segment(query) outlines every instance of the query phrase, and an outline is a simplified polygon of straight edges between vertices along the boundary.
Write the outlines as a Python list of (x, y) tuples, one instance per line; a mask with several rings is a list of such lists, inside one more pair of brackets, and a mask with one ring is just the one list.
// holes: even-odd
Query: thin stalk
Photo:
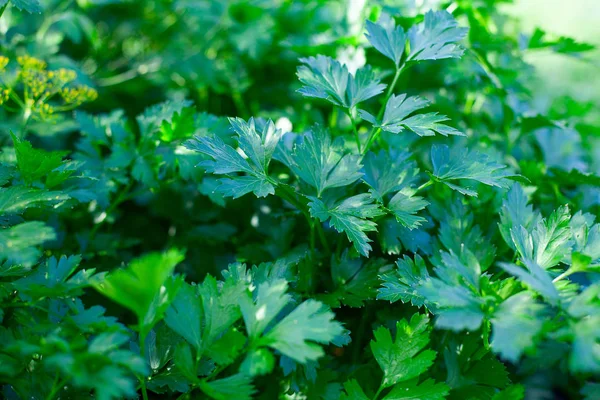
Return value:
[(57, 372), (56, 377), (50, 392), (46, 397), (46, 400), (53, 400), (58, 393), (62, 388), (68, 380), (67, 379), (59, 380), (60, 376)]
[(484, 321), (483, 326), (483, 330), (482, 337), (485, 350), (489, 350), (490, 346), (489, 340), (490, 334), (490, 328), (489, 321)]
[(26, 134), (27, 126), (32, 114), (31, 108), (27, 107), (26, 107), (24, 111), (23, 117), (22, 119), (20, 137), (21, 139), (25, 138)]
[(356, 126), (356, 122), (354, 117), (352, 115), (352, 111), (348, 109), (348, 115), (351, 121), (352, 127), (353, 129), (358, 150), (359, 153), (362, 153), (360, 137)]
[(321, 242), (326, 252), (330, 255), (331, 251), (329, 244), (326, 239), (324, 231), (320, 222), (318, 221), (317, 220), (316, 225), (317, 231)]
[(377, 400), (379, 396), (383, 390), (384, 389), (383, 384), (383, 382), (382, 382), (379, 387), (373, 398), (373, 400)]
[(118, 195), (114, 202), (110, 205), (108, 209), (105, 211), (106, 215), (103, 220), (94, 225), (94, 226), (90, 232), (89, 238), (89, 242), (91, 242), (97, 233), (102, 224), (106, 221), (110, 214), (114, 212), (116, 208), (130, 197), (129, 192), (134, 182), (129, 182)]
[(0, 8), (0, 18), (1, 18), (8, 5), (8, 1), (5, 5)]
[[(399, 78), (405, 67), (404, 63), (401, 66), (397, 67), (393, 80), (386, 93), (386, 96), (377, 116), (377, 120), (380, 121), (384, 113), (387, 104), (391, 96)], [(371, 146), (381, 131), (381, 128), (373, 127), (363, 151), (360, 153), (364, 156), (368, 151)]]
[(416, 190), (416, 192), (418, 192), (430, 186), (434, 183), (433, 180), (430, 179), (430, 180), (419, 186)]
[(314, 224), (318, 232), (319, 237), (324, 249), (329, 253), (331, 252), (325, 236), (321, 226), (320, 222), (313, 219), (310, 214), (307, 205), (303, 203), (296, 198), (296, 193), (291, 190), (287, 185), (281, 184), (274, 180), (270, 180), (277, 188), (276, 194), (283, 199), (287, 201), (304, 214), (310, 227)]
[(576, 271), (571, 268), (569, 268), (561, 274), (560, 275), (553, 279), (553, 283), (557, 282), (571, 275)]
[(312, 260), (315, 260), (315, 221), (311, 219), (309, 222), (310, 228), (310, 244), (311, 254)]
[[(140, 323), (140, 354), (144, 361), (144, 363), (146, 359), (145, 354), (145, 343), (146, 335), (142, 333), (144, 331), (143, 330)], [(143, 400), (148, 400), (147, 388), (146, 387), (145, 377), (143, 375), (141, 378), (140, 376), (140, 381), (142, 392)]]

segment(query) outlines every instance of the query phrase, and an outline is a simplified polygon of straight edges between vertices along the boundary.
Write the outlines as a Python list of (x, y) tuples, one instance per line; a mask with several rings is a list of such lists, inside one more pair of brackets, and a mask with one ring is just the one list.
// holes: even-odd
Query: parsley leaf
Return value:
[(331, 207), (329, 207), (318, 198), (311, 197), (311, 201), (309, 204), (311, 215), (323, 222), (328, 221), (339, 232), (345, 232), (348, 238), (358, 252), (366, 256), (372, 248), (370, 244), (371, 240), (367, 237), (366, 232), (376, 231), (376, 223), (368, 219), (384, 215), (384, 213), (378, 205), (373, 203), (373, 198), (368, 194), (361, 194), (348, 198)]
[(49, 191), (21, 186), (13, 186), (6, 188), (0, 188), (0, 215), (5, 214), (18, 214), (23, 212), (29, 208), (44, 206), (51, 206), (69, 199), (67, 194), (57, 191)]
[(313, 97), (325, 99), (338, 106), (353, 109), (358, 104), (382, 93), (386, 86), (378, 80), (369, 65), (358, 69), (354, 75), (349, 72), (347, 67), (334, 59), (321, 55), (315, 57), (301, 58), (300, 60), (304, 65), (298, 67), (297, 76), (304, 85), (298, 92), (307, 97)]
[[(11, 3), (17, 8), (22, 11), (25, 11), (31, 14), (35, 13), (40, 14), (43, 10), (39, 0), (10, 0)], [(0, 7), (4, 6), (8, 0), (0, 1)]]
[(207, 171), (215, 174), (228, 175), (233, 173), (242, 172), (248, 175), (221, 179), (217, 190), (225, 196), (237, 198), (251, 192), (260, 197), (265, 197), (270, 194), (274, 194), (275, 190), (272, 181), (268, 175), (268, 167), (276, 147), (282, 135), (282, 131), (275, 128), (274, 123), (270, 120), (266, 122), (250, 118), (247, 122), (239, 118), (229, 120), (238, 137), (238, 143), (240, 150), (249, 158), (246, 159), (232, 147), (227, 144), (217, 136), (212, 137), (196, 136), (184, 144), (187, 148), (210, 156), (213, 160), (202, 161), (199, 165), (205, 167)]
[(492, 187), (509, 188), (508, 179), (518, 176), (505, 171), (506, 166), (495, 162), (489, 159), (488, 155), (474, 151), (470, 151), (466, 149), (456, 148), (451, 149), (445, 145), (433, 145), (431, 152), (431, 158), (433, 166), (433, 177), (446, 185), (452, 189), (469, 196), (477, 196), (477, 192), (472, 188), (450, 182), (458, 180), (474, 180)]
[(150, 329), (161, 319), (176, 295), (183, 282), (182, 278), (173, 278), (172, 274), (176, 265), (184, 259), (183, 254), (176, 250), (170, 250), (164, 253), (151, 253), (131, 261), (128, 267), (115, 270), (107, 275), (104, 279), (94, 283), (94, 287), (101, 293), (116, 302), (133, 311), (137, 318), (141, 336), (146, 336)]
[(197, 287), (183, 283), (173, 301), (165, 314), (165, 322), (170, 328), (181, 336), (199, 352), (202, 348), (201, 325), (203, 317), (201, 300)]
[(37, 247), (45, 242), (55, 240), (56, 236), (54, 229), (39, 221), (31, 221), (22, 223), (0, 231), (0, 262), (4, 261), (10, 265), (12, 264), (16, 265), (20, 264), (24, 267), (28, 267), (34, 264), (42, 253)]
[(410, 50), (407, 61), (414, 61), (435, 60), (449, 58), (456, 58), (461, 57), (464, 51), (457, 43), (463, 39), (467, 33), (467, 29), (458, 27), (456, 20), (446, 11), (429, 11), (425, 14), (423, 23), (415, 25), (408, 31), (408, 35), (410, 46)]
[(366, 28), (368, 32), (366, 36), (369, 41), (377, 50), (395, 63), (397, 68), (404, 54), (407, 38), (402, 26), (396, 26), (394, 19), (388, 13), (382, 13), (376, 23), (366, 20)]
[(334, 314), (320, 302), (310, 299), (302, 303), (280, 321), (261, 338), (260, 343), (267, 345), (298, 362), (303, 363), (316, 360), (324, 354), (320, 344), (330, 343), (338, 336), (342, 334), (344, 330), (341, 324), (333, 320)]
[(382, 387), (388, 387), (417, 377), (423, 373), (433, 364), (436, 354), (434, 350), (424, 350), (430, 340), (429, 335), (428, 318), (424, 315), (414, 314), (410, 321), (402, 320), (397, 322), (395, 340), (392, 340), (391, 332), (382, 326), (374, 331), (374, 338), (370, 344), (374, 357), (384, 373)]
[(535, 343), (534, 339), (542, 330), (544, 320), (543, 316), (544, 306), (533, 299), (531, 293), (525, 292), (521, 292), (502, 302), (495, 312), (491, 321), (493, 330), (492, 332), (491, 343), (492, 348), (504, 358), (512, 362), (517, 362), (523, 353), (533, 347)]
[(408, 129), (420, 136), (434, 136), (436, 132), (444, 136), (453, 135), (465, 136), (464, 134), (454, 128), (440, 123), (450, 120), (449, 118), (434, 112), (423, 114), (412, 114), (416, 111), (424, 108), (430, 105), (429, 101), (417, 96), (408, 97), (404, 94), (390, 96), (386, 105), (382, 120), (378, 121), (376, 117), (363, 110), (359, 110), (359, 115), (364, 119), (370, 122), (376, 127), (388, 132), (395, 133), (400, 133)]
[(292, 152), (280, 145), (275, 157), (288, 166), (302, 180), (316, 189), (318, 198), (327, 189), (350, 185), (362, 176), (359, 156), (345, 153), (340, 142), (332, 141), (329, 132), (323, 127), (316, 125), (308, 132), (301, 136), (301, 141), (294, 143)]
[(371, 152), (367, 153), (364, 159), (363, 176), (363, 181), (370, 187), (370, 191), (374, 198), (380, 201), (389, 193), (397, 192), (414, 184), (418, 176), (418, 169), (413, 161), (409, 161), (411, 153), (394, 150), (387, 151), (383, 150), (377, 153)]

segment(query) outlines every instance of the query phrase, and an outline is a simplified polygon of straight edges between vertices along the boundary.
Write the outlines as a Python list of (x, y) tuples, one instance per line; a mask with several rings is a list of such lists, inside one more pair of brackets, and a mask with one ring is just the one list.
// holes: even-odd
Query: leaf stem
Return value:
[(60, 376), (57, 371), (56, 377), (53, 383), (50, 393), (46, 396), (45, 400), (53, 400), (56, 395), (62, 388), (68, 380), (66, 379), (60, 380)]
[[(380, 121), (384, 113), (387, 104), (389, 99), (393, 93), (393, 91), (401, 74), (405, 68), (405, 63), (397, 67), (393, 80), (386, 93), (386, 96), (377, 116), (377, 120)], [(364, 156), (368, 151), (371, 146), (381, 131), (381, 128), (373, 127), (370, 134), (366, 144), (361, 154)]]
[[(146, 362), (145, 351), (145, 342), (146, 336), (140, 322), (140, 354), (144, 361), (145, 362)], [(145, 377), (141, 376), (139, 380), (140, 380), (141, 388), (142, 392), (143, 400), (148, 400), (147, 388), (146, 387)]]
[(8, 2), (6, 2), (6, 4), (0, 8), (0, 18), (1, 18), (8, 5)]
[(109, 207), (106, 211), (105, 210), (106, 215), (103, 220), (99, 221), (98, 223), (94, 225), (89, 234), (88, 243), (90, 243), (94, 238), (102, 224), (106, 221), (109, 215), (113, 213), (118, 206), (129, 198), (129, 192), (132, 186), (133, 186), (133, 182), (129, 182), (122, 190), (117, 196), (115, 200)]
[(561, 274), (554, 278), (552, 282), (554, 283), (559, 281), (571, 275), (576, 272), (573, 268), (569, 268)]
[(384, 389), (383, 382), (382, 382), (379, 387), (373, 398), (373, 400), (377, 400), (379, 396), (383, 390)]
[(350, 111), (349, 109), (347, 113), (351, 121), (352, 126), (354, 133), (356, 144), (357, 144), (358, 152), (362, 154), (360, 137), (357, 129), (356, 122), (355, 118), (353, 117), (351, 109)]
[(415, 193), (420, 191), (430, 186), (434, 183), (431, 179), (426, 182), (418, 187), (415, 192)]
[(310, 228), (310, 243), (311, 255), (313, 262), (315, 259), (315, 222), (312, 218), (309, 222)]

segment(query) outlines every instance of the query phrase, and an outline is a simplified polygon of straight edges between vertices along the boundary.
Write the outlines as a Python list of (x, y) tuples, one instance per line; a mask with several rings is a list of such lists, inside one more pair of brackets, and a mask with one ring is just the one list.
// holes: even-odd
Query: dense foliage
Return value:
[(535, 72), (523, 59), (528, 51), (551, 51), (582, 59), (595, 47), (541, 31), (523, 33), (517, 20), (501, 13), (501, 0), (430, 1), (425, 9), (404, 1), (166, 0), (135, 2), (103, 0), (0, 0), (0, 379), (3, 396), (10, 399), (129, 398), (440, 400), (599, 399), (600, 391), (600, 225), (595, 223), (600, 203), (600, 121), (595, 105), (560, 97), (543, 113), (532, 105), (531, 81)]

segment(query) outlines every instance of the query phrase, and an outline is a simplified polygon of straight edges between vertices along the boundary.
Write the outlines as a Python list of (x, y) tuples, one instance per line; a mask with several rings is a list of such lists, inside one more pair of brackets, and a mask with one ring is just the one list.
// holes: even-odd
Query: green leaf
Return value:
[(387, 300), (391, 302), (401, 301), (404, 303), (410, 302), (415, 306), (420, 307), (426, 304), (426, 300), (416, 289), (430, 278), (427, 268), (423, 259), (417, 253), (412, 260), (407, 254), (401, 259), (396, 260), (397, 269), (381, 276), (382, 286), (378, 291), (377, 299), (382, 300)]
[(56, 236), (54, 229), (41, 222), (35, 221), (31, 222), (25, 222), (7, 229), (0, 230), (0, 262), (6, 262), (9, 264), (21, 265), (24, 267), (28, 267), (34, 264), (38, 259), (42, 252), (37, 247), (45, 242), (55, 240)]
[(391, 332), (384, 327), (380, 327), (374, 331), (374, 338), (370, 344), (371, 349), (376, 360), (384, 373), (382, 387), (388, 387), (418, 377), (431, 367), (436, 356), (436, 352), (425, 348), (429, 342), (429, 335), (428, 316), (415, 314), (409, 322), (405, 320), (398, 321), (396, 327), (396, 337), (393, 342)]
[(563, 36), (556, 37), (548, 39), (547, 36), (547, 32), (537, 27), (529, 39), (527, 45), (529, 49), (549, 49), (557, 53), (577, 56), (581, 53), (590, 51), (595, 49), (597, 47), (591, 43), (579, 42), (572, 38)]
[(278, 143), (282, 135), (282, 131), (276, 128), (271, 120), (266, 122), (252, 118), (247, 122), (239, 118), (230, 119), (230, 123), (237, 135), (239, 148), (247, 158), (246, 160), (243, 156), (217, 136), (207, 137), (197, 135), (192, 139), (184, 144), (188, 149), (205, 154), (213, 159), (204, 161), (199, 164), (207, 169), (207, 172), (223, 175), (241, 172), (249, 175), (241, 176), (232, 175), (227, 179), (220, 179), (220, 185), (216, 188), (222, 195), (237, 198), (253, 191), (257, 197), (265, 197), (270, 194), (274, 194), (275, 190), (272, 181), (268, 175), (268, 167)]
[(541, 268), (538, 264), (533, 261), (527, 260), (523, 260), (524, 267), (521, 267), (514, 264), (506, 263), (498, 263), (499, 266), (507, 272), (515, 276), (524, 283), (543, 296), (554, 305), (559, 301), (559, 294), (547, 271)]
[(372, 241), (367, 237), (366, 232), (376, 231), (376, 223), (367, 219), (380, 216), (384, 214), (377, 204), (374, 204), (370, 194), (360, 194), (355, 196), (348, 198), (330, 208), (325, 205), (321, 200), (311, 197), (311, 201), (309, 204), (311, 215), (323, 222), (328, 221), (339, 232), (345, 232), (348, 238), (360, 254), (367, 256), (372, 248), (368, 243)]
[[(592, 400), (597, 399), (600, 395), (600, 383), (587, 382), (583, 387), (580, 393), (584, 396), (584, 400)], [(509, 400), (507, 399), (500, 399), (503, 400)]]
[(388, 13), (382, 13), (376, 23), (366, 20), (366, 26), (367, 32), (366, 36), (370, 43), (381, 53), (393, 61), (398, 69), (404, 53), (407, 38), (402, 26), (396, 26), (394, 19)]
[(18, 168), (22, 178), (29, 184), (48, 175), (52, 171), (62, 165), (62, 160), (66, 153), (56, 151), (50, 152), (40, 149), (33, 148), (31, 144), (27, 141), (19, 139), (15, 136), (11, 134), (13, 140), (17, 161)]
[(394, 195), (387, 206), (387, 209), (395, 216), (396, 220), (409, 229), (413, 229), (419, 227), (426, 219), (415, 214), (419, 211), (425, 208), (430, 203), (419, 196), (409, 195), (399, 191), (396, 195)]
[(245, 285), (241, 284), (223, 285), (220, 290), (217, 281), (214, 277), (207, 275), (203, 283), (198, 287), (202, 301), (203, 310), (205, 318), (204, 327), (202, 337), (204, 341), (204, 347), (207, 348), (218, 338), (226, 332), (241, 316), (239, 305), (239, 300), (243, 295), (246, 289)]
[(495, 394), (494, 395), (491, 400), (523, 400), (525, 395), (525, 390), (523, 386), (519, 384), (514, 385), (510, 385), (505, 389)]
[(345, 393), (342, 393), (340, 400), (371, 400), (364, 392), (356, 380), (352, 379), (344, 383), (343, 385)]
[(31, 274), (12, 283), (22, 294), (34, 299), (38, 299), (46, 297), (68, 297), (82, 294), (82, 289), (91, 283), (90, 279), (94, 273), (96, 269), (81, 270), (75, 274), (81, 260), (81, 256), (63, 256), (58, 259), (51, 257)]
[(362, 176), (359, 155), (345, 154), (340, 142), (332, 142), (329, 132), (323, 127), (317, 125), (301, 137), (301, 142), (294, 144), (292, 153), (281, 145), (275, 157), (285, 164), (303, 181), (315, 188), (319, 197), (326, 189), (346, 186), (352, 184)]
[(173, 301), (165, 314), (165, 323), (174, 331), (180, 335), (199, 352), (202, 348), (201, 324), (203, 320), (202, 305), (200, 296), (197, 287), (183, 283)]
[(533, 348), (536, 336), (541, 332), (544, 320), (543, 312), (545, 307), (541, 304), (535, 301), (530, 293), (526, 292), (522, 292), (513, 296), (501, 303), (491, 319), (492, 327), (491, 345), (494, 351), (499, 354), (503, 358), (514, 363), (518, 361), (523, 353)]
[(467, 29), (458, 27), (457, 21), (446, 11), (429, 11), (424, 16), (424, 21), (414, 26), (408, 31), (408, 35), (410, 46), (410, 50), (407, 61), (415, 61), (434, 60), (450, 58), (457, 58), (461, 57), (464, 51), (457, 43), (463, 39), (467, 33)]
[(339, 260), (332, 260), (331, 267), (331, 277), (336, 289), (329, 293), (318, 296), (318, 299), (333, 308), (338, 308), (344, 305), (351, 307), (365, 307), (365, 301), (373, 299), (376, 295), (376, 289), (378, 285), (378, 273), (383, 270), (387, 269), (387, 264), (386, 260), (373, 258), (369, 260), (358, 258), (351, 258), (346, 250), (342, 255)]
[(186, 137), (194, 130), (193, 111), (194, 113), (193, 102), (186, 100), (170, 100), (153, 106), (146, 109), (143, 113), (136, 118), (143, 136), (150, 137), (159, 131), (161, 140), (165, 141), (169, 141)]
[(241, 400), (251, 400), (252, 396), (255, 392), (255, 390), (251, 382), (251, 378), (243, 374), (237, 374), (225, 378), (208, 382), (202, 381), (200, 385), (201, 390), (211, 398), (217, 400), (229, 400), (233, 398)]
[(25, 11), (31, 14), (34, 13), (40, 13), (44, 10), (43, 9), (39, 1), (40, 0), (10, 0), (13, 5), (17, 8), (22, 11)]
[(258, 288), (255, 301), (249, 296), (243, 296), (240, 300), (240, 306), (242, 314), (250, 340), (254, 340), (261, 336), (265, 329), (291, 300), (291, 296), (286, 293), (288, 286), (286, 280), (277, 280), (273, 282), (266, 282), (259, 285)]
[(211, 359), (215, 363), (221, 366), (226, 366), (231, 364), (235, 361), (237, 357), (242, 351), (247, 343), (247, 339), (246, 336), (235, 328), (232, 328), (228, 330), (220, 337), (217, 340), (213, 341), (205, 352), (207, 357)]
[(549, 218), (538, 221), (530, 233), (523, 226), (511, 228), (511, 237), (515, 247), (524, 261), (538, 264), (541, 268), (546, 269), (553, 267), (557, 264), (570, 253), (570, 248), (571, 230), (569, 224), (571, 217), (567, 206), (561, 206), (551, 214)]
[(199, 382), (195, 365), (193, 360), (192, 353), (190, 346), (186, 342), (181, 342), (176, 346), (173, 358), (174, 363), (177, 368), (186, 379), (190, 382), (195, 384)]
[(323, 356), (324, 352), (319, 344), (326, 344), (332, 342), (335, 338), (343, 333), (344, 329), (341, 324), (333, 320), (334, 314), (320, 302), (309, 299), (302, 303), (286, 316), (261, 339), (260, 343), (265, 344), (277, 350), (283, 354), (300, 363), (305, 363), (309, 361), (314, 361)]
[(528, 199), (519, 183), (515, 183), (508, 192), (506, 197), (503, 201), (500, 213), (500, 221), (499, 225), (500, 231), (506, 243), (515, 249), (511, 236), (511, 229), (516, 226), (522, 226), (529, 230), (536, 225), (541, 217), (538, 213), (533, 211), (533, 207), (528, 204)]
[(388, 193), (397, 192), (414, 184), (418, 176), (418, 169), (415, 163), (408, 160), (412, 153), (391, 149), (388, 151), (382, 150), (376, 154), (372, 152), (367, 153), (364, 159), (363, 176), (363, 181), (371, 187), (370, 191), (374, 198), (381, 202)]
[(426, 305), (433, 310), (436, 315), (436, 327), (458, 331), (466, 329), (472, 331), (480, 327), (484, 317), (482, 307), (484, 300), (480, 292), (480, 284), (481, 268), (476, 257), (466, 249), (460, 257), (452, 252), (442, 252), (440, 261), (436, 261), (436, 267), (434, 271), (437, 277), (428, 279), (415, 288), (418, 294), (427, 300)]
[(249, 376), (259, 376), (271, 373), (275, 364), (275, 359), (269, 350), (262, 349), (256, 349), (248, 353), (240, 367), (240, 372)]
[(0, 188), (0, 215), (5, 214), (19, 214), (30, 208), (44, 206), (53, 206), (70, 198), (67, 194), (57, 191), (50, 191), (22, 186), (12, 186), (7, 188)]
[(159, 321), (175, 298), (183, 282), (183, 278), (174, 278), (172, 275), (176, 265), (184, 259), (183, 252), (173, 249), (163, 253), (150, 253), (131, 261), (128, 267), (118, 269), (108, 274), (103, 280), (94, 283), (94, 287), (105, 296), (134, 312), (137, 318), (141, 337), (146, 336), (149, 330)]
[(464, 134), (454, 128), (440, 123), (450, 120), (449, 118), (436, 112), (421, 114), (412, 114), (416, 111), (424, 108), (430, 105), (429, 101), (417, 96), (409, 97), (405, 94), (393, 95), (388, 99), (382, 121), (378, 121), (376, 117), (363, 110), (359, 110), (359, 115), (364, 119), (372, 123), (375, 127), (380, 128), (385, 131), (397, 134), (406, 130), (410, 130), (420, 136), (434, 136), (436, 132), (444, 136), (453, 135), (465, 136)]
[(445, 399), (450, 390), (446, 384), (436, 382), (430, 378), (418, 385), (406, 385), (401, 384), (394, 386), (390, 392), (382, 399), (386, 400), (441, 400)]
[(298, 68), (297, 74), (301, 82), (305, 85), (297, 91), (305, 96), (325, 99), (338, 106), (352, 109), (358, 104), (382, 93), (386, 86), (382, 84), (368, 65), (357, 70), (355, 75), (349, 73), (348, 68), (330, 57), (319, 55), (315, 57), (301, 58), (300, 62), (304, 64)]
[(470, 151), (466, 149), (456, 148), (451, 149), (447, 146), (443, 145), (433, 145), (431, 152), (431, 158), (433, 166), (433, 176), (438, 180), (442, 182), (452, 189), (469, 196), (477, 196), (477, 192), (473, 188), (460, 185), (451, 182), (459, 180), (473, 180), (494, 187), (509, 188), (509, 178), (514, 178), (518, 176), (505, 171), (506, 166), (495, 162), (489, 159), (487, 155), (474, 151)]

